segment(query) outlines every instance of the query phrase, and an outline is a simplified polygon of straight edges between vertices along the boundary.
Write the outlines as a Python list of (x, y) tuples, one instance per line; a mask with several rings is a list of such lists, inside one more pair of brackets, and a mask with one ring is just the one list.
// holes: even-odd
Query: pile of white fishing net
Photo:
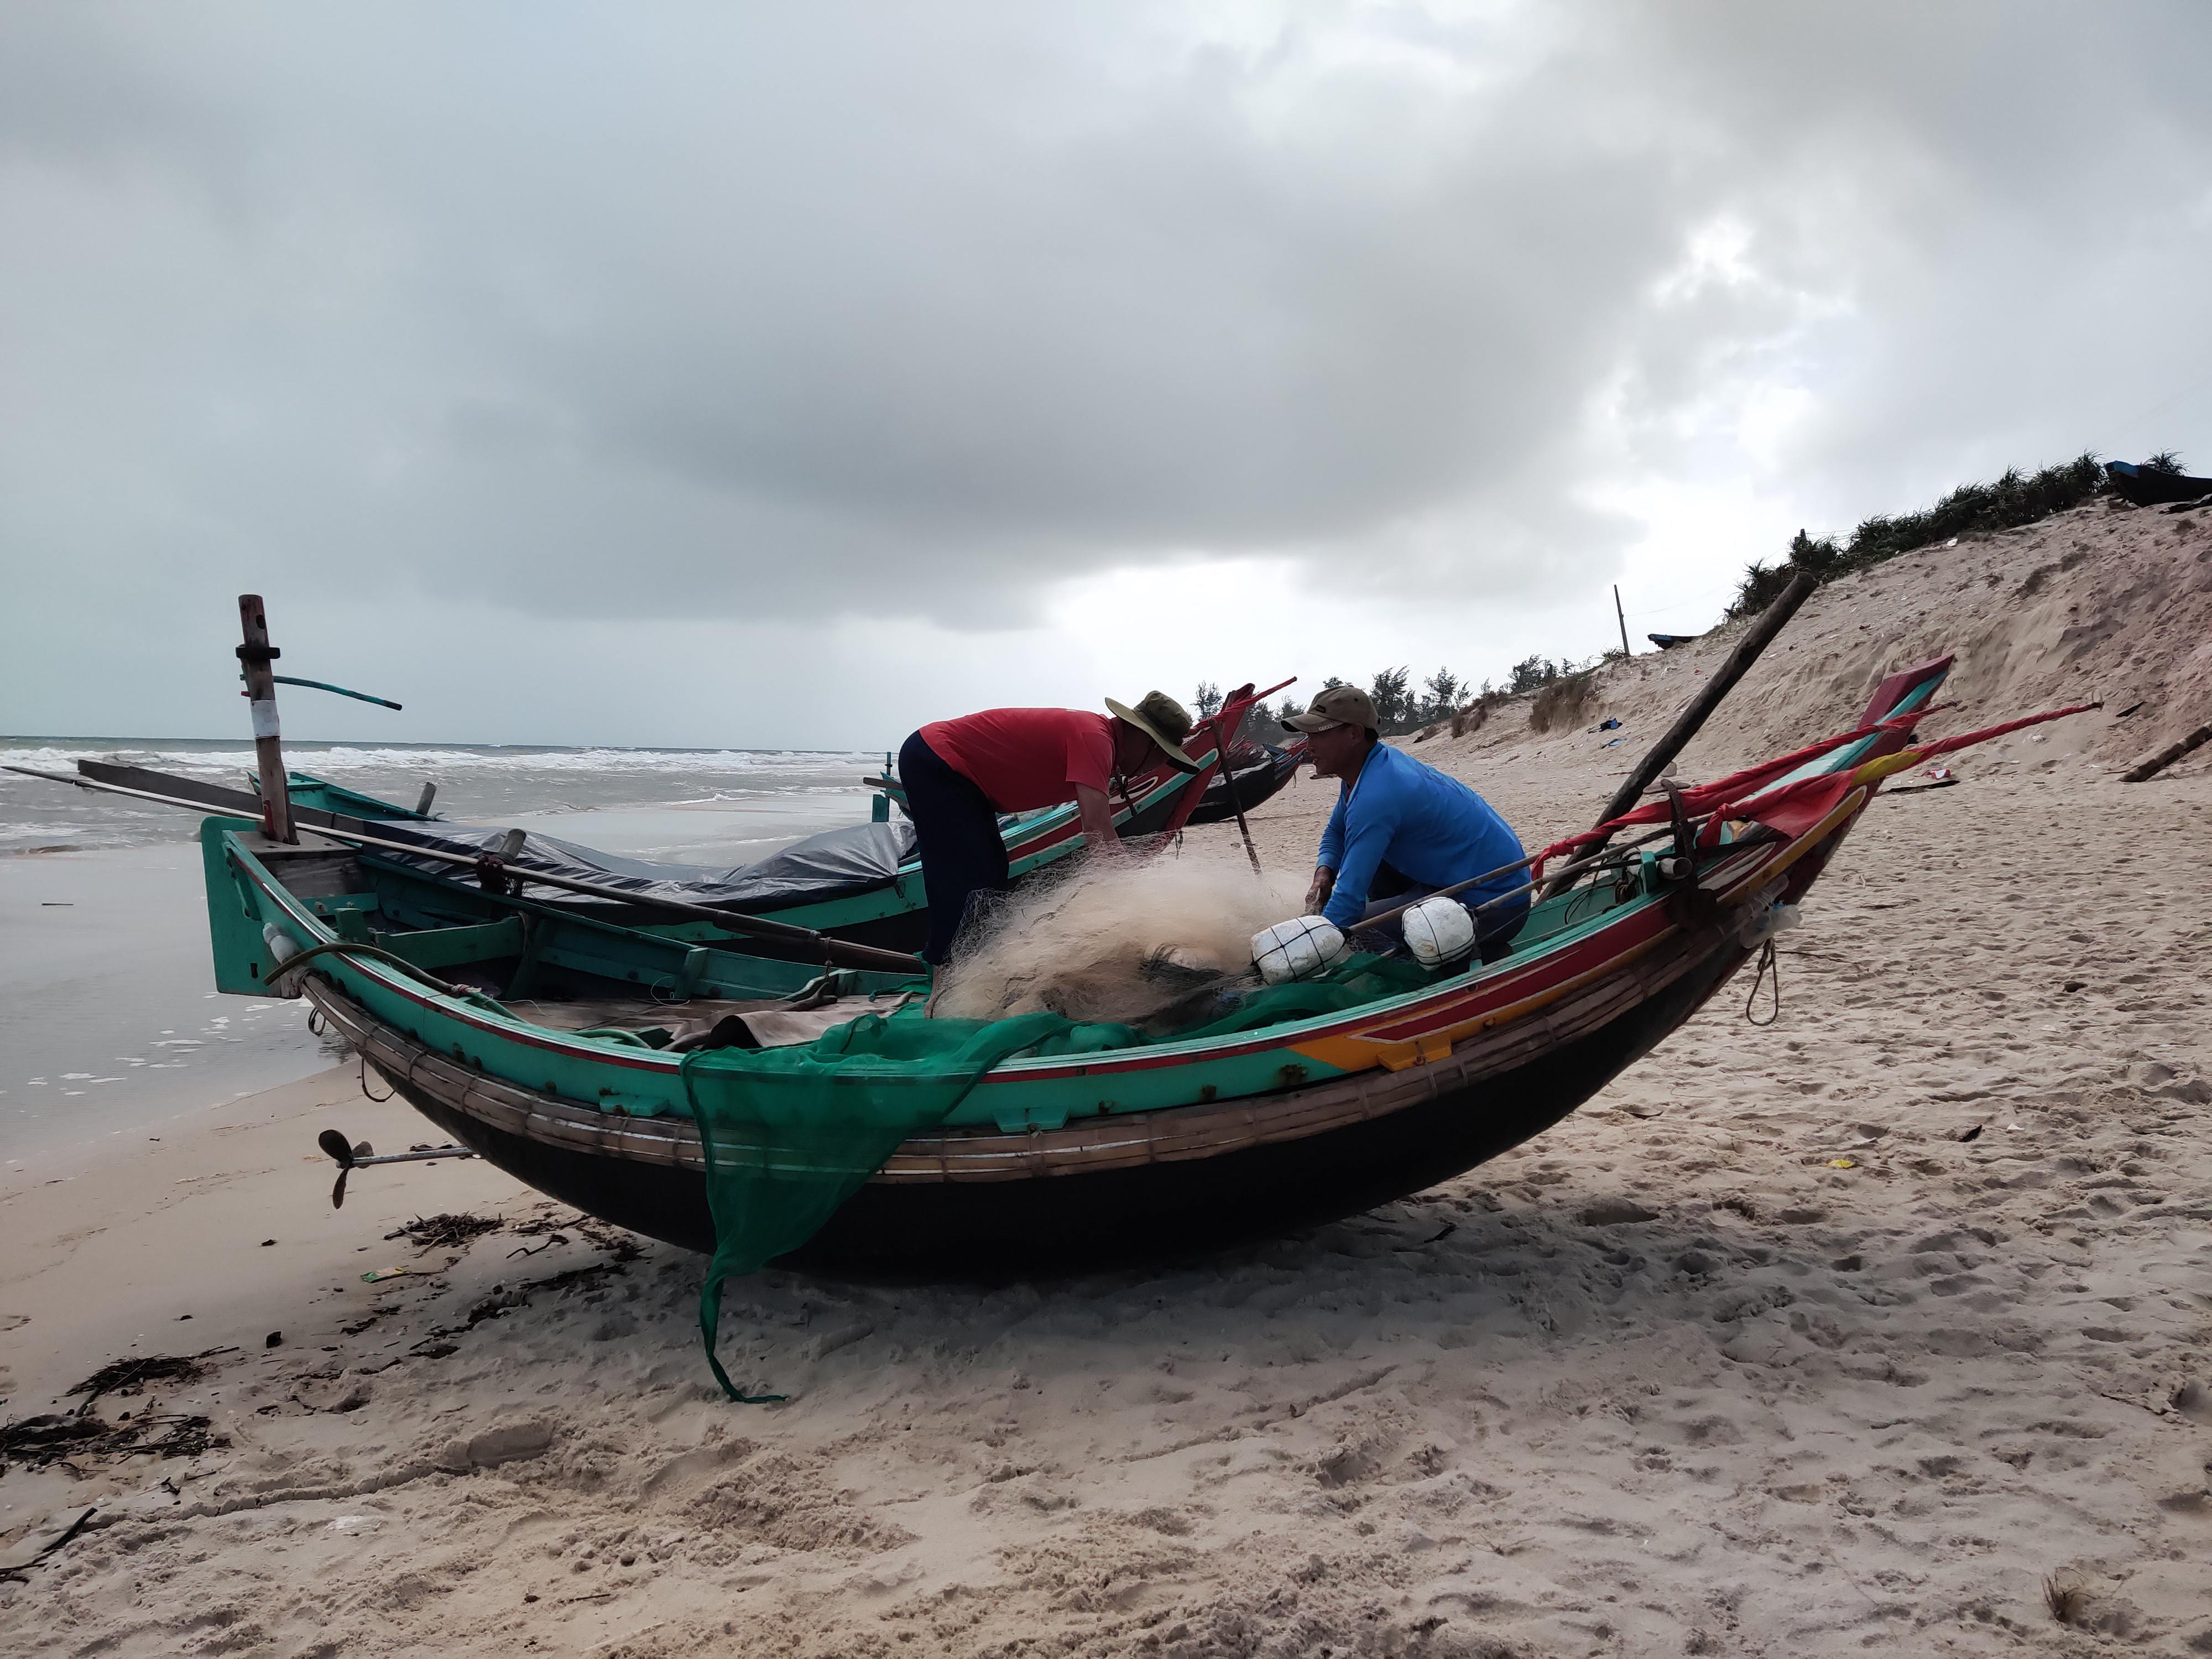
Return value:
[(1254, 933), (1302, 908), (1305, 878), (1280, 872), (1256, 876), (1240, 850), (1231, 855), (1193, 850), (1158, 854), (1079, 854), (1066, 868), (1031, 878), (973, 914), (947, 966), (939, 972), (930, 1012), (936, 1017), (994, 1019), (1044, 1009), (1079, 1022), (1116, 1022), (1166, 1030), (1203, 1022), (1213, 1005), (1259, 984), (1249, 957)]

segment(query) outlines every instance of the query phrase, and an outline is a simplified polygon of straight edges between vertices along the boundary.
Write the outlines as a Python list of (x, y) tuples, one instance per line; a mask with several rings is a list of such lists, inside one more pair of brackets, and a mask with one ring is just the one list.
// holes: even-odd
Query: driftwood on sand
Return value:
[(2212, 721), (2200, 726), (2174, 743), (2141, 762), (2123, 775), (2122, 781), (2131, 783), (2147, 781), (2212, 739)]

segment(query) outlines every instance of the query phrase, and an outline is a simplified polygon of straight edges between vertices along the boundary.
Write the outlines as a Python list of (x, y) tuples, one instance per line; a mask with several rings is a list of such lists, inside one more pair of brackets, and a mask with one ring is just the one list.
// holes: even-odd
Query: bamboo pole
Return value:
[[(1350, 924), (1354, 931), (1373, 930), (1396, 921), (1418, 904), (1439, 897), (1455, 897), (1462, 892), (1530, 866), (1546, 854), (1540, 852), (1467, 880), (1425, 893), (1395, 908)], [(1534, 891), (1540, 886), (1557, 887), (1571, 884), (1574, 879), (1612, 855), (1610, 849), (1601, 848), (1571, 862), (1547, 878), (1527, 882), (1468, 908), (1476, 915), (1486, 914), (1515, 897)], [(1631, 848), (1647, 844), (1673, 835), (1671, 824), (1651, 832), (1627, 844)]]
[[(1255, 877), (1262, 875), (1262, 867), (1237, 793), (1237, 778), (1229, 763), (1228, 750), (1231, 734), (1225, 726), (1217, 731), (1217, 754), (1221, 757), (1220, 775), (1231, 805), (1245, 851)], [(1248, 708), (1259, 702), (1255, 696), (1246, 705)]]

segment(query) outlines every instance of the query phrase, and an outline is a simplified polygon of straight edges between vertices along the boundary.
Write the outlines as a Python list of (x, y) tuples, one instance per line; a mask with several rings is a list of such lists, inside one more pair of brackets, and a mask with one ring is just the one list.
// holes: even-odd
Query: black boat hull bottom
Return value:
[[(1511, 1072), (1378, 1117), (1297, 1139), (1246, 1147), (1205, 1158), (1080, 1175), (982, 1182), (872, 1182), (862, 1187), (812, 1241), (777, 1266), (831, 1272), (989, 1278), (994, 1261), (1061, 1272), (1192, 1252), (1298, 1231), (1361, 1212), (1452, 1179), (1554, 1126), (1681, 1025), (1748, 957), (1725, 948), (1603, 1029), (1565, 1043)], [(503, 1170), (548, 1195), (617, 1225), (703, 1254), (714, 1247), (702, 1170), (606, 1158), (510, 1133), (447, 1106), (403, 1079), (391, 1079), (416, 1109)]]

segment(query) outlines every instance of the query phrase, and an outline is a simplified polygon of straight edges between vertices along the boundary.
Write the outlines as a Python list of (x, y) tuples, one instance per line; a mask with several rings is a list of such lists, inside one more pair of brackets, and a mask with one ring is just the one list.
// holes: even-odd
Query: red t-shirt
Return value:
[(1078, 783), (1106, 792), (1113, 769), (1113, 721), (1106, 714), (1060, 708), (1000, 708), (923, 726), (919, 735), (950, 767), (977, 785), (999, 811), (1024, 811), (1074, 800)]

